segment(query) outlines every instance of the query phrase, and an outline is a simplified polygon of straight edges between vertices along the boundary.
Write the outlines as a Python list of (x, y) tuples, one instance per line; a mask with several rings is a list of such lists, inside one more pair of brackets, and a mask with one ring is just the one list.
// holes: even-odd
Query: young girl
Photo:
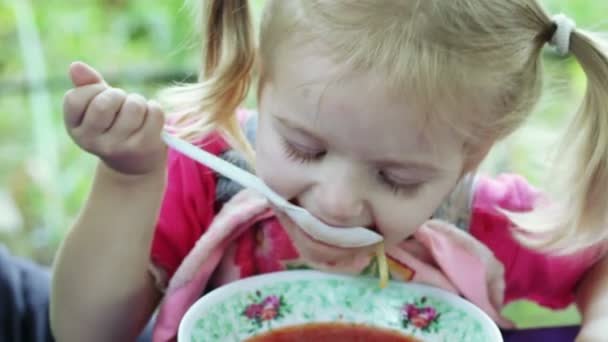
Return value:
[[(511, 324), (500, 316), (500, 307), (511, 300), (527, 298), (552, 308), (565, 307), (576, 299), (584, 318), (579, 341), (602, 341), (608, 316), (608, 261), (604, 256), (608, 205), (608, 60), (604, 43), (563, 16), (550, 17), (536, 0), (361, 0), (355, 1), (267, 0), (257, 46), (254, 41), (247, 0), (200, 0), (205, 57), (199, 83), (170, 90), (168, 107), (174, 115), (167, 128), (210, 152), (256, 172), (272, 189), (334, 226), (364, 226), (384, 235), (392, 278), (429, 283), (460, 294), (481, 307), (504, 328)], [(134, 338), (163, 298), (155, 331), (155, 341), (173, 340), (182, 314), (204, 291), (243, 277), (299, 267), (354, 273), (374, 273), (375, 261), (369, 248), (341, 248), (320, 243), (272, 208), (260, 195), (244, 190), (179, 153), (165, 150), (159, 137), (165, 120), (158, 104), (108, 86), (94, 70), (78, 62), (70, 67), (74, 87), (65, 97), (65, 121), (69, 133), (81, 148), (100, 157), (90, 197), (58, 254), (54, 275), (52, 325), (59, 341), (124, 341)], [(495, 142), (511, 133), (526, 119), (540, 98), (542, 82), (542, 51), (548, 42), (561, 54), (575, 56), (588, 77), (587, 89), (563, 156), (572, 156), (559, 178), (565, 186), (551, 202), (518, 176), (506, 175), (493, 179), (471, 176)], [(256, 71), (259, 115), (238, 110)], [(245, 132), (255, 144), (255, 163)]]

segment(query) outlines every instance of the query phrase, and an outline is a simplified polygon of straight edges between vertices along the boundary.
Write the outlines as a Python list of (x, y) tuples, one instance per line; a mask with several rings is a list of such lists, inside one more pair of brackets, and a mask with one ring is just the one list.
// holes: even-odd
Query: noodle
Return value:
[(378, 244), (376, 251), (376, 255), (378, 263), (380, 286), (381, 288), (385, 288), (388, 283), (389, 273), (387, 260), (384, 245), (384, 241)]

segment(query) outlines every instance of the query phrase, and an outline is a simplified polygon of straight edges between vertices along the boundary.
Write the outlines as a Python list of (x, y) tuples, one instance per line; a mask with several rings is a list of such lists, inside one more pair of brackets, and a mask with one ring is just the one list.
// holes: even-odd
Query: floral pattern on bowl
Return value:
[(255, 295), (251, 297), (254, 302), (246, 307), (242, 314), (252, 322), (254, 326), (251, 332), (254, 333), (262, 328), (265, 322), (269, 322), (283, 318), (287, 314), (289, 314), (291, 310), (289, 305), (284, 300), (283, 296), (271, 295), (262, 298), (262, 295), (260, 291), (255, 291)]
[(384, 289), (379, 288), (376, 278), (356, 277), (328, 274), (315, 271), (286, 271), (248, 278), (227, 285), (213, 291), (198, 300), (186, 314), (180, 325), (178, 341), (201, 342), (240, 341), (281, 327), (319, 322), (339, 322), (365, 324), (398, 331), (426, 342), (436, 341), (441, 342), (502, 341), (498, 328), (481, 310), (457, 296), (432, 287), (410, 283), (392, 282)]
[(420, 299), (416, 300), (412, 303), (406, 303), (401, 310), (402, 320), (404, 329), (408, 329), (411, 325), (426, 332), (433, 332), (437, 333), (440, 325), (439, 320), (440, 313), (432, 306), (424, 306), (427, 301), (427, 297), (421, 297)]

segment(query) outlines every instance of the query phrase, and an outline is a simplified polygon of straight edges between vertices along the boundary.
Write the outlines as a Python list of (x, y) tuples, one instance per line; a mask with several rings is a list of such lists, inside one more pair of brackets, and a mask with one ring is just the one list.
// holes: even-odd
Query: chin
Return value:
[[(278, 217), (285, 231), (289, 236), (300, 255), (303, 259), (316, 264), (331, 265), (343, 264), (344, 265), (351, 264), (357, 260), (364, 258), (368, 259), (375, 252), (375, 248), (372, 246), (357, 248), (344, 248), (327, 244), (317, 240), (304, 231), (289, 218), (283, 214), (277, 214)], [(293, 201), (292, 203), (298, 204)]]

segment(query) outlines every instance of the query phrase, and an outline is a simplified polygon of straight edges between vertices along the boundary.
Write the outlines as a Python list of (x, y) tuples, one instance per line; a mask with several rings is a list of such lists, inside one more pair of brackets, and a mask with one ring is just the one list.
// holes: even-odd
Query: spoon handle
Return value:
[(160, 135), (167, 145), (189, 157), (207, 166), (213, 170), (227, 177), (243, 186), (254, 190), (265, 196), (275, 205), (283, 207), (288, 206), (288, 202), (272, 190), (256, 176), (234, 165), (187, 142), (172, 135), (165, 131)]

